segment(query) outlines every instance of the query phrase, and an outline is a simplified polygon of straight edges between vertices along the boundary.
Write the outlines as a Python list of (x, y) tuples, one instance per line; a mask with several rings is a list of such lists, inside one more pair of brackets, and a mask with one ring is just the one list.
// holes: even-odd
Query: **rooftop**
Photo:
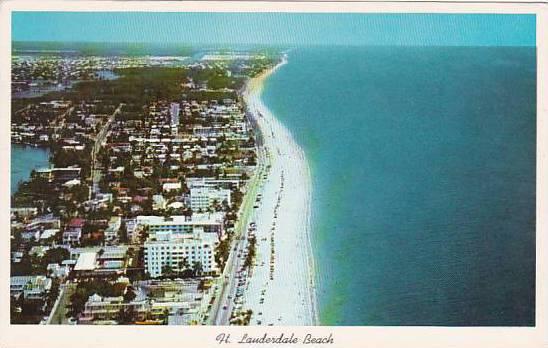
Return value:
[(74, 270), (78, 271), (93, 270), (96, 268), (96, 258), (97, 254), (94, 252), (87, 252), (80, 254), (75, 267)]

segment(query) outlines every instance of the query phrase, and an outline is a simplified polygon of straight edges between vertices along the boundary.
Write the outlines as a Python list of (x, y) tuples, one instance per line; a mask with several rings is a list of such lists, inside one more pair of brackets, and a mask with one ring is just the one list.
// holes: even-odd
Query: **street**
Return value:
[(238, 257), (238, 254), (243, 253), (247, 248), (247, 233), (249, 225), (252, 221), (252, 217), (255, 213), (254, 205), (259, 190), (264, 180), (263, 177), (266, 174), (268, 161), (265, 148), (258, 150), (258, 164), (252, 179), (250, 180), (248, 190), (245, 195), (240, 210), (241, 213), (236, 226), (235, 231), (234, 240), (231, 247), (231, 251), (223, 272), (219, 278), (218, 284), (220, 293), (215, 299), (211, 312), (210, 320), (213, 325), (228, 325), (231, 314), (234, 308), (237, 289), (237, 284), (240, 279), (236, 276), (243, 263), (243, 258)]
[(89, 198), (92, 199), (99, 190), (98, 184), (101, 177), (101, 170), (96, 168), (99, 168), (97, 161), (97, 155), (106, 139), (107, 134), (111, 124), (114, 120), (116, 115), (121, 112), (121, 108), (125, 105), (121, 103), (108, 119), (105, 124), (97, 135), (94, 146), (91, 152), (91, 169), (90, 174), (91, 178), (91, 182)]

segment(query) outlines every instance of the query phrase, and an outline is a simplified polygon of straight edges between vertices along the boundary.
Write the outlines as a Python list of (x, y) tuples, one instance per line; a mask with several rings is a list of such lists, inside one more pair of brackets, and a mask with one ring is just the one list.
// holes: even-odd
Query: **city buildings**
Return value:
[(52, 280), (48, 277), (41, 275), (37, 276), (12, 276), (10, 279), (10, 296), (18, 298), (22, 295), (24, 299), (33, 300), (42, 300), (51, 288), (52, 284)]
[[(210, 287), (222, 270), (220, 244), (229, 244), (247, 181), (255, 167), (249, 161), (255, 157), (254, 136), (236, 91), (243, 84), (242, 74), (234, 78), (230, 69), (242, 69), (242, 62), (233, 66), (223, 61), (186, 62), (176, 57), (70, 57), (45, 56), (35, 58), (19, 57), (14, 60), (12, 75), (15, 98), (36, 96), (54, 90), (63, 96), (34, 102), (28, 101), (12, 114), (11, 142), (47, 147), (51, 152), (49, 167), (36, 170), (12, 201), (11, 222), (12, 245), (11, 256), (12, 273), (37, 278), (13, 279), (13, 292), (21, 294), (31, 279), (27, 298), (47, 294), (47, 283), (62, 281), (70, 287), (77, 287), (86, 304), (70, 315), (80, 324), (139, 323), (202, 324), (213, 292)], [(93, 88), (94, 84), (108, 85), (111, 78), (127, 84), (126, 75), (117, 71), (129, 68), (138, 76), (142, 67), (184, 66), (173, 79), (166, 75), (153, 76), (143, 85), (140, 78), (131, 82), (132, 94), (102, 92)], [(103, 289), (119, 285), (112, 279), (125, 276), (137, 297), (130, 299), (84, 288), (90, 284)], [(90, 87), (90, 96), (62, 93), (83, 78)], [(173, 90), (180, 89), (176, 94), (149, 98), (151, 91), (163, 90), (173, 81)], [(228, 86), (216, 86), (208, 80), (211, 76), (221, 76)], [(133, 312), (131, 319), (120, 317), (120, 311)], [(71, 307), (71, 298), (61, 301)], [(35, 320), (34, 315), (27, 315), (25, 320)]]

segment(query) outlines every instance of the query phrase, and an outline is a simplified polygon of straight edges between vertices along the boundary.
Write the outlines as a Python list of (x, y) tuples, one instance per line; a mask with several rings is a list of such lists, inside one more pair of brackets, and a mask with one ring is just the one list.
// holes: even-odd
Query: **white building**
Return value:
[(174, 183), (164, 183), (162, 187), (163, 189), (163, 191), (167, 192), (175, 190), (179, 190), (183, 187), (182, 186), (180, 182), (176, 182)]
[(145, 254), (145, 270), (152, 277), (162, 276), (162, 267), (169, 266), (176, 271), (181, 271), (197, 262), (201, 264), (202, 272), (206, 274), (218, 273), (218, 267), (214, 258), (215, 248), (223, 233), (224, 213), (214, 213), (210, 214), (195, 214), (191, 217), (181, 216), (164, 217), (160, 216), (137, 216), (137, 224), (148, 226), (149, 238), (144, 244)]
[(10, 295), (13, 297), (18, 297), (22, 294), (25, 299), (43, 299), (44, 297), (51, 288), (52, 284), (52, 280), (42, 275), (36, 276), (14, 276), (10, 278)]
[(76, 264), (74, 268), (75, 271), (92, 271), (96, 269), (97, 267), (97, 252), (84, 252), (79, 255)]
[(151, 236), (144, 244), (145, 271), (152, 277), (157, 277), (162, 275), (162, 269), (167, 266), (171, 267), (174, 271), (182, 271), (198, 262), (200, 263), (202, 270), (204, 274), (218, 273), (218, 267), (215, 261), (215, 246), (218, 239), (214, 234), (199, 232), (201, 233), (182, 234), (174, 232), (158, 233), (155, 237)]
[(227, 189), (238, 188), (240, 185), (240, 181), (238, 178), (234, 179), (226, 178), (220, 178), (218, 179), (214, 177), (190, 177), (186, 179), (186, 183), (189, 188), (196, 187), (219, 187)]
[(51, 277), (56, 278), (64, 278), (68, 276), (70, 272), (70, 267), (67, 265), (60, 266), (59, 264), (53, 263), (52, 264), (48, 264), (47, 268), (47, 272), (49, 273)]
[(164, 195), (156, 194), (158, 195), (153, 195), (152, 200), (153, 198), (153, 210), (162, 210), (166, 208), (166, 204), (167, 202), (163, 196)]
[(90, 296), (85, 304), (84, 309), (78, 320), (78, 324), (91, 324), (95, 321), (113, 321), (117, 320), (121, 309), (126, 308), (131, 308), (136, 316), (141, 319), (144, 319), (144, 315), (148, 311), (149, 303), (145, 300), (137, 301), (133, 301), (129, 303), (124, 302), (123, 296), (113, 297), (102, 297), (96, 293)]
[(179, 119), (180, 107), (179, 103), (171, 103), (170, 108), (171, 126), (178, 126), (179, 124)]
[(168, 217), (158, 216), (137, 216), (137, 224), (143, 226), (148, 226), (149, 235), (158, 235), (163, 233), (186, 234), (208, 233), (213, 235), (217, 238), (221, 238), (224, 232), (223, 223), (224, 225), (224, 213), (220, 212), (213, 213), (193, 214), (192, 217), (181, 215), (176, 215)]
[(137, 223), (136, 219), (132, 218), (130, 219), (124, 219), (125, 225), (126, 225), (127, 235), (129, 240), (132, 241), (137, 237), (137, 231), (138, 233), (137, 227)]
[(119, 216), (112, 216), (104, 233), (105, 241), (108, 242), (112, 242), (118, 239), (118, 234), (121, 227), (122, 218)]
[(226, 201), (229, 206), (231, 205), (231, 191), (227, 189), (218, 188), (212, 187), (205, 187), (194, 187), (190, 188), (190, 204), (192, 211), (196, 212), (200, 210), (205, 211), (212, 207), (215, 203), (220, 204)]

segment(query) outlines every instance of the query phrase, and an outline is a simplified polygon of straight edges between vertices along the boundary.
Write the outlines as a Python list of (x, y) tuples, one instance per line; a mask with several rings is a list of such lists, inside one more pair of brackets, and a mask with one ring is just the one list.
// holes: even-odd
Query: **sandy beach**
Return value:
[(310, 170), (303, 151), (294, 140), (290, 132), (276, 118), (262, 102), (261, 97), (264, 84), (268, 77), (287, 62), (285, 58), (278, 65), (266, 71), (249, 81), (243, 95), (246, 104), (262, 135), (262, 150), (266, 159), (267, 168), (266, 179), (259, 191), (259, 197), (251, 220), (256, 223), (257, 254), (256, 260), (245, 286), (243, 307), (254, 310), (250, 325), (318, 325), (318, 315), (314, 290), (313, 262), (310, 237), (310, 215), (311, 187)]

